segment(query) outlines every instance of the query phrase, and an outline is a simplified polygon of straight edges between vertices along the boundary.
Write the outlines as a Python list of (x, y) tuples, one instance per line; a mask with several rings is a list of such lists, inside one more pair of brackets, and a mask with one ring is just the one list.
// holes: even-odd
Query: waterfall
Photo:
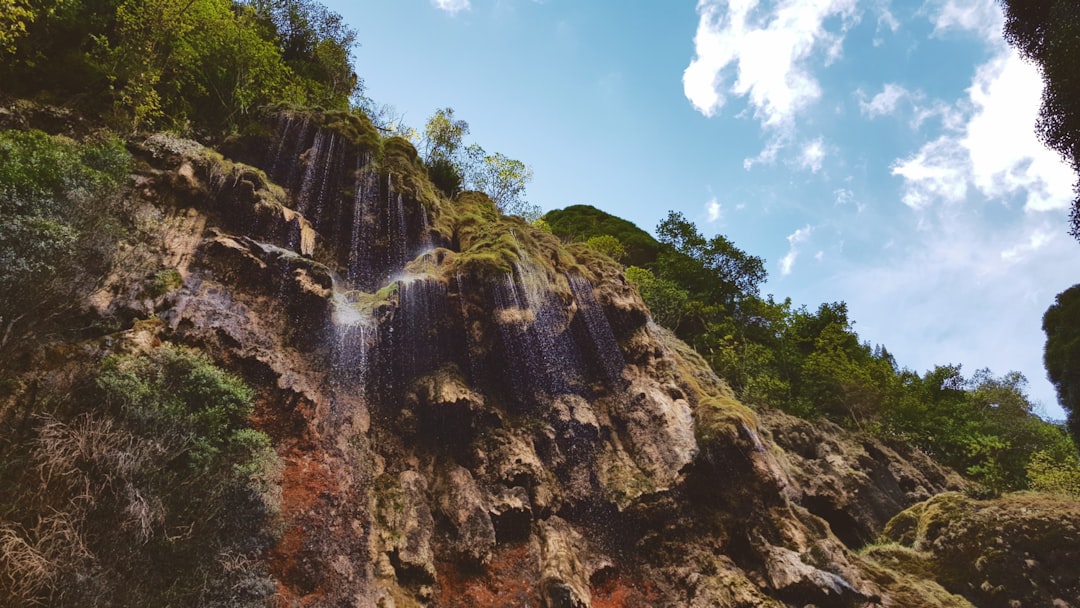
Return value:
[(577, 313), (575, 320), (580, 319), (584, 322), (593, 361), (599, 364), (607, 381), (612, 385), (618, 385), (625, 362), (621, 348), (616, 339), (610, 324), (594, 294), (592, 284), (581, 275), (571, 275), (568, 280), (577, 305)]
[[(346, 138), (304, 116), (283, 114), (274, 126), (277, 139), (263, 154), (270, 174), (294, 193), (294, 207), (318, 233), (321, 250), (330, 254), (339, 274), (335, 278), (332, 327), (327, 333), (334, 378), (342, 390), (364, 392), (364, 386), (377, 386), (398, 397), (412, 379), (448, 364), (458, 364), (474, 382), (508, 390), (514, 400), (525, 407), (552, 396), (586, 393), (598, 380), (613, 388), (619, 385), (624, 364), (621, 349), (588, 280), (580, 276), (566, 276), (570, 290), (557, 284), (546, 266), (533, 262), (517, 234), (510, 230), (519, 259), (507, 273), (483, 288), (497, 322), (470, 326), (466, 287), (473, 277), (442, 277), (438, 258), (418, 259), (433, 250), (432, 219), (426, 206), (394, 187), (396, 178), (377, 164), (370, 151), (355, 148)], [(490, 338), (476, 332), (487, 326), (497, 331)], [(456, 285), (458, 304), (452, 307), (450, 287)], [(289, 248), (296, 251), (298, 243), (289, 241)]]
[(543, 271), (536, 270), (531, 264), (515, 264), (514, 271), (494, 287), (494, 299), (501, 337), (506, 354), (505, 364), (511, 372), (514, 392), (523, 404), (533, 403), (539, 395), (553, 395), (582, 392), (584, 385), (580, 352), (569, 330), (569, 317), (561, 302), (547, 290), (547, 278)]
[(368, 383), (372, 352), (377, 340), (377, 326), (369, 310), (364, 310), (335, 280), (333, 298), (332, 337), (333, 341), (332, 354), (332, 369), (337, 389), (347, 391), (352, 390), (363, 393)]

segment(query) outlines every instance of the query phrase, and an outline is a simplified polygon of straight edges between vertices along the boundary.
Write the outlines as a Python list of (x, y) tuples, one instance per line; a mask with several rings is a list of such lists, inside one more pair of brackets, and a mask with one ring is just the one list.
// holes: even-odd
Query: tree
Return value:
[(425, 160), (430, 164), (436, 160), (456, 161), (465, 135), (469, 134), (469, 124), (463, 120), (454, 120), (454, 109), (448, 107), (437, 110), (428, 120), (425, 126), (422, 142), (422, 153)]
[(660, 253), (657, 260), (657, 265), (660, 275), (678, 282), (695, 294), (699, 294), (714, 303), (727, 305), (744, 296), (757, 294), (759, 285), (767, 276), (762, 258), (744, 253), (722, 234), (706, 240), (698, 231), (695, 225), (678, 212), (670, 211), (667, 217), (657, 228), (657, 234), (661, 243), (667, 245), (669, 249)]
[(117, 203), (114, 195), (126, 173), (131, 159), (120, 140), (112, 139), (90, 144), (79, 144), (69, 139), (36, 131), (0, 131), (0, 315), (0, 359), (7, 358), (11, 344), (46, 328), (49, 321), (78, 306), (80, 297), (86, 295), (108, 272), (117, 231), (114, 211)]
[[(1037, 63), (1042, 71), (1045, 84), (1042, 104), (1036, 130), (1045, 144), (1059, 153), (1072, 164), (1074, 171), (1080, 171), (1080, 78), (1075, 67), (1080, 61), (1080, 13), (1074, 0), (1002, 0), (1005, 11), (1005, 37), (1024, 57)], [(1080, 240), (1080, 183), (1078, 183), (1078, 196), (1073, 203), (1070, 216), (1072, 236)]]
[(585, 245), (609, 257), (615, 261), (621, 261), (626, 254), (626, 249), (622, 243), (615, 237), (610, 235), (597, 235), (586, 240)]
[(1080, 446), (1080, 285), (1075, 285), (1058, 295), (1043, 317), (1043, 329), (1047, 336), (1044, 353), (1044, 362), (1049, 379), (1055, 386), (1060, 404), (1067, 414), (1067, 427), (1074, 440)]
[(10, 53), (14, 51), (16, 41), (26, 33), (28, 24), (33, 22), (35, 15), (23, 0), (0, 0), (0, 56), (5, 53)]
[(466, 187), (483, 192), (489, 196), (503, 213), (520, 216), (530, 220), (538, 218), (540, 214), (539, 208), (528, 203), (525, 197), (526, 184), (532, 180), (533, 174), (532, 169), (519, 160), (512, 159), (498, 152), (489, 154), (477, 144), (472, 144), (465, 149), (464, 179)]
[(465, 120), (454, 120), (454, 110), (448, 107), (436, 111), (428, 120), (425, 126), (422, 142), (423, 156), (427, 166), (429, 177), (435, 186), (448, 196), (453, 197), (462, 189), (464, 178), (463, 162), (460, 153), (463, 137), (469, 133), (469, 125)]
[(686, 310), (689, 294), (674, 282), (658, 278), (649, 270), (630, 265), (625, 272), (626, 278), (638, 291), (649, 310), (654, 321), (663, 326), (673, 330), (678, 327)]

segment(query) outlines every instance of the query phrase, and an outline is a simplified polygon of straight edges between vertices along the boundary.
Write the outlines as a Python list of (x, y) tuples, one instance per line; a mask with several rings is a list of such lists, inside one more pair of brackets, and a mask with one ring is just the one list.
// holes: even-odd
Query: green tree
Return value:
[[(1002, 0), (1005, 11), (1005, 38), (1026, 58), (1035, 62), (1041, 68), (1045, 85), (1041, 109), (1036, 129), (1042, 141), (1072, 164), (1074, 171), (1080, 171), (1080, 79), (1077, 75), (1076, 66), (1080, 61), (1080, 14), (1073, 0)], [(1072, 236), (1080, 240), (1080, 183), (1078, 183), (1078, 196), (1073, 202), (1070, 216)]]
[(20, 37), (26, 34), (28, 24), (32, 23), (35, 17), (34, 13), (30, 8), (28, 3), (21, 0), (0, 0), (0, 57), (8, 53), (12, 53), (15, 48), (15, 44)]
[(530, 220), (538, 218), (540, 214), (539, 208), (529, 203), (525, 198), (526, 185), (533, 179), (532, 169), (519, 160), (512, 159), (498, 152), (489, 154), (477, 144), (472, 144), (465, 149), (464, 178), (466, 186), (471, 189), (483, 192), (489, 196), (503, 213), (520, 216)]
[(428, 169), (429, 176), (435, 186), (448, 196), (454, 196), (462, 189), (464, 178), (463, 160), (461, 150), (463, 139), (469, 132), (469, 126), (466, 121), (454, 118), (454, 110), (448, 107), (437, 110), (427, 121), (421, 143), (422, 154)]
[(658, 278), (649, 270), (631, 265), (625, 272), (626, 278), (638, 291), (649, 310), (654, 320), (661, 325), (670, 329), (675, 329), (680, 325), (682, 318), (686, 313), (686, 309), (689, 298), (689, 293), (674, 282)]
[(620, 261), (626, 256), (626, 249), (620, 241), (616, 237), (609, 235), (599, 235), (589, 238), (585, 243), (585, 245), (607, 256), (616, 261)]
[(549, 211), (544, 216), (552, 228), (552, 232), (563, 240), (572, 242), (585, 241), (595, 236), (608, 235), (615, 237), (624, 245), (627, 251), (625, 261), (629, 265), (648, 267), (653, 265), (661, 247), (659, 243), (652, 235), (626, 220), (607, 213), (589, 205), (573, 205), (562, 209)]
[(80, 298), (87, 295), (108, 272), (115, 239), (121, 235), (114, 212), (119, 203), (114, 195), (127, 173), (130, 157), (119, 140), (107, 139), (97, 143), (79, 144), (69, 139), (36, 131), (0, 131), (0, 358), (6, 356), (8, 347), (18, 339), (24, 339), (50, 327), (51, 322), (80, 304)]
[(360, 93), (362, 82), (352, 68), (352, 51), (356, 44), (357, 32), (347, 26), (340, 15), (311, 0), (250, 0), (246, 3), (265, 30), (262, 34), (263, 39), (276, 42), (281, 58), (291, 71), (297, 75), (306, 104), (341, 110), (348, 106), (349, 100)]
[(669, 247), (660, 253), (657, 260), (658, 273), (664, 277), (678, 282), (694, 293), (713, 303), (729, 304), (742, 297), (757, 294), (760, 284), (767, 276), (762, 258), (746, 254), (721, 234), (708, 240), (700, 234), (695, 225), (678, 212), (670, 211), (666, 219), (657, 227), (657, 234), (661, 243)]
[(1055, 302), (1048, 308), (1043, 318), (1043, 329), (1047, 337), (1044, 352), (1044, 362), (1049, 379), (1055, 386), (1060, 404), (1067, 414), (1067, 424), (1069, 431), (1076, 442), (1080, 445), (1080, 285), (1075, 285), (1056, 296)]

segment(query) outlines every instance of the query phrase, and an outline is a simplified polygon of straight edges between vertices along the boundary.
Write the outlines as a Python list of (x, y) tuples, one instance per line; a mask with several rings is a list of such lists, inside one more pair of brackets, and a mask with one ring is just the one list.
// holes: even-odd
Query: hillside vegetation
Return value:
[[(0, 475), (0, 606), (545, 605), (904, 606), (923, 594), (937, 605), (1056, 599), (1078, 592), (1074, 583), (1043, 576), (1038, 589), (985, 587), (975, 556), (1005, 574), (1038, 560), (1074, 560), (1080, 456), (1065, 426), (1041, 420), (1026, 393), (1023, 375), (941, 365), (922, 373), (905, 368), (883, 346), (862, 342), (842, 301), (809, 309), (761, 292), (766, 262), (672, 212), (651, 233), (591, 206), (575, 205), (537, 218), (523, 191), (533, 172), (524, 163), (462, 141), (469, 127), (448, 108), (435, 112), (422, 137), (375, 109), (350, 61), (356, 34), (337, 15), (311, 0), (0, 0)], [(1048, 366), (1069, 408), (1075, 400), (1076, 288), (1061, 295), (1046, 317)], [(1039, 538), (992, 552), (993, 523), (1003, 512)], [(884, 529), (887, 544), (861, 549)], [(993, 498), (1020, 489), (1041, 493)]]
[[(626, 276), (640, 291), (655, 320), (694, 347), (745, 403), (778, 408), (805, 418), (825, 417), (852, 428), (908, 443), (981, 483), (988, 492), (1069, 486), (1049, 479), (1045, 466), (1072, 480), (1080, 471), (1076, 447), (1062, 426), (1042, 420), (1025, 393), (1026, 379), (1015, 371), (999, 376), (984, 368), (966, 376), (958, 365), (940, 365), (922, 375), (901, 366), (883, 345), (873, 346), (859, 339), (843, 302), (826, 303), (813, 310), (760, 294), (759, 286), (766, 276), (763, 261), (742, 251), (723, 235), (705, 238), (693, 223), (673, 211), (656, 229), (658, 241), (629, 222), (588, 206), (579, 205), (547, 213), (543, 218), (555, 234), (568, 241), (595, 242), (600, 235), (630, 242), (625, 248)], [(630, 250), (637, 252), (631, 263)]]

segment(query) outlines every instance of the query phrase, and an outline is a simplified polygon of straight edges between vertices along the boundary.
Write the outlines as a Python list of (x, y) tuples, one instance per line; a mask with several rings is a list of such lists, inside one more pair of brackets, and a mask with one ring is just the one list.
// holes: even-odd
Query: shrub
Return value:
[(622, 260), (626, 255), (626, 248), (616, 237), (609, 235), (598, 235), (590, 238), (585, 242), (586, 246), (606, 255), (613, 260), (618, 261)]
[(1036, 453), (1032, 456), (1027, 468), (1027, 477), (1031, 490), (1060, 494), (1080, 498), (1080, 461), (1075, 454), (1063, 458), (1057, 457), (1049, 451), (1045, 450)]

